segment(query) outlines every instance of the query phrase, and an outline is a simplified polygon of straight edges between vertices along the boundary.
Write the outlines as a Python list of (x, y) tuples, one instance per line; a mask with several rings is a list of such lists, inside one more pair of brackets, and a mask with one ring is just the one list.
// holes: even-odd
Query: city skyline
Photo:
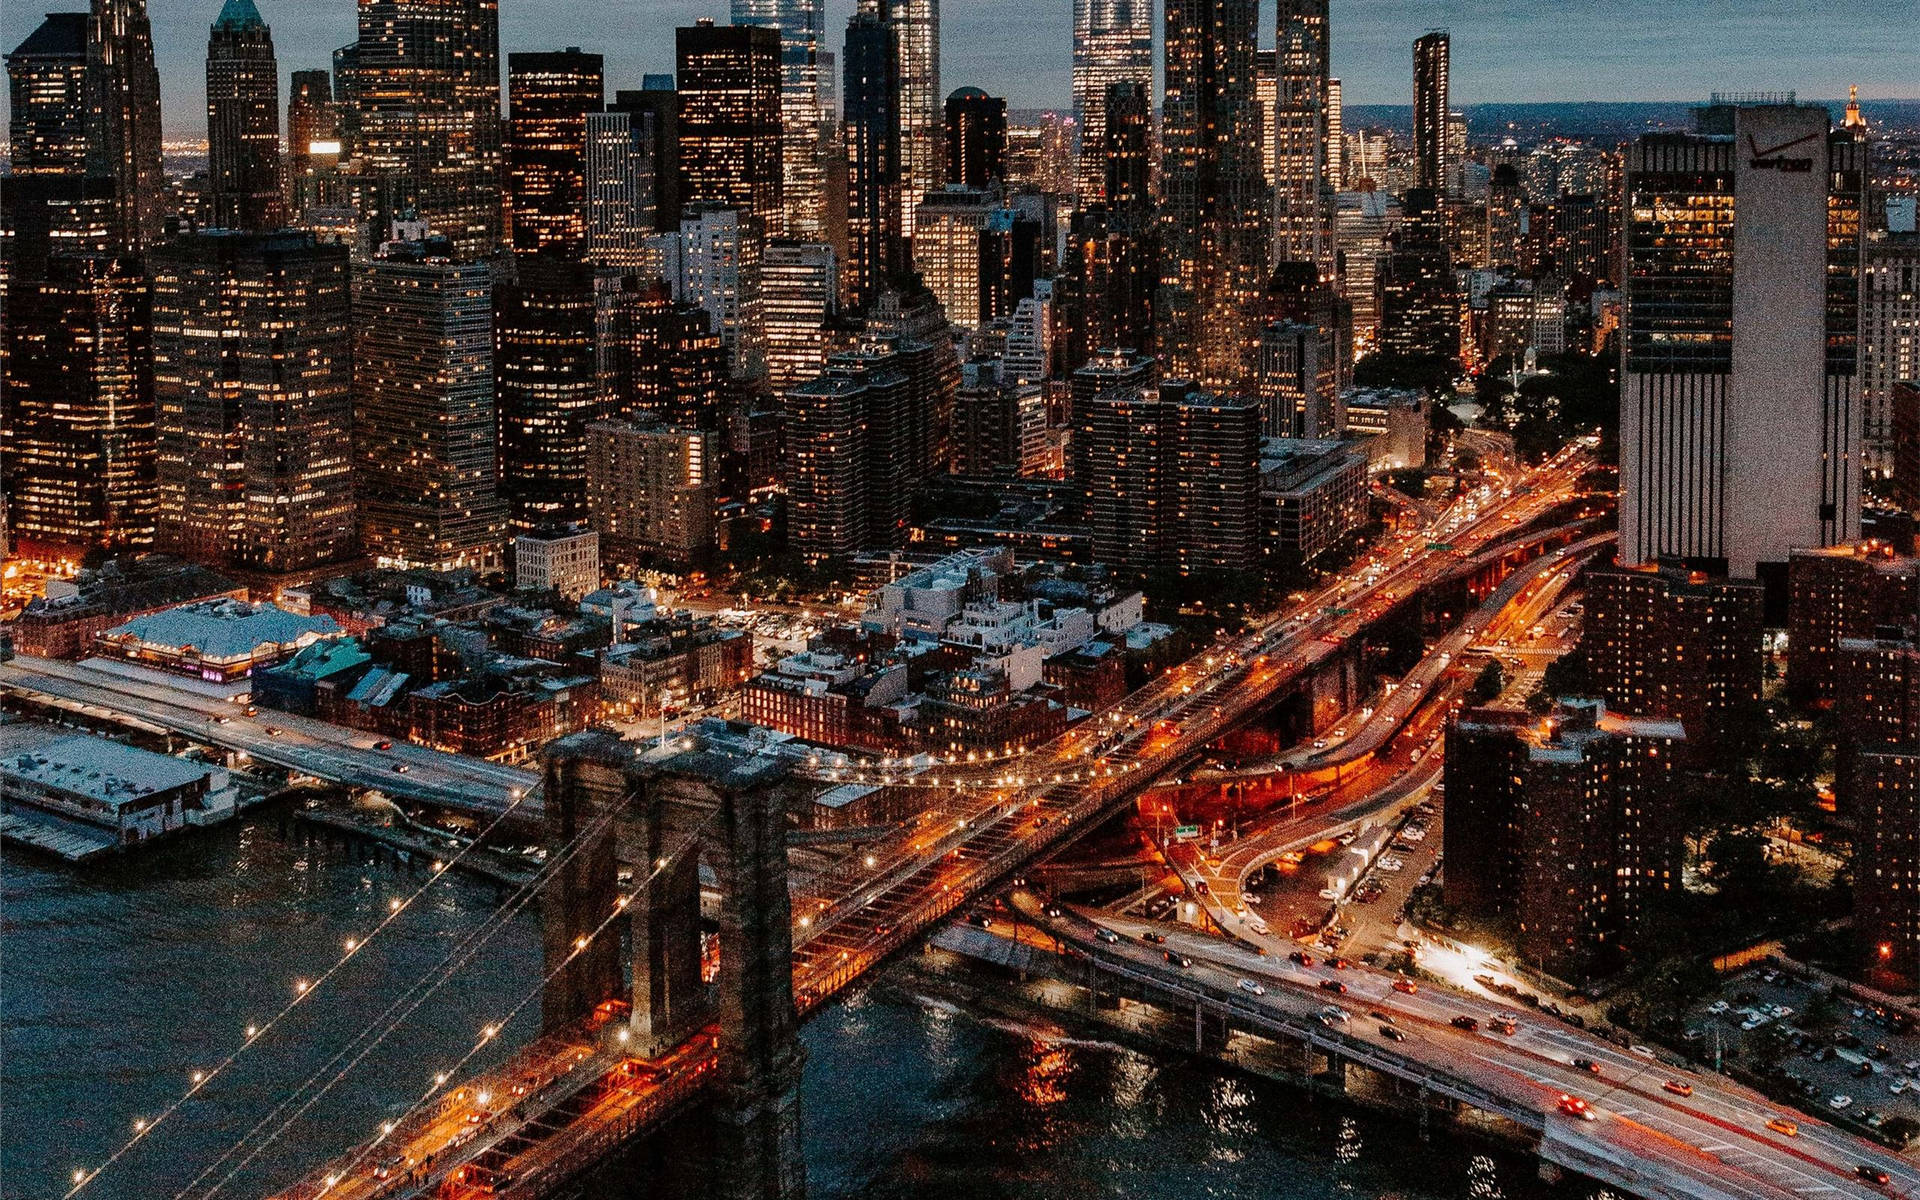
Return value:
[[(1346, 105), (1408, 104), (1407, 47), (1427, 28), (1445, 26), (1454, 34), (1455, 107), (1483, 103), (1695, 100), (1712, 90), (1793, 89), (1810, 98), (1839, 100), (1854, 83), (1868, 100), (1920, 98), (1920, 84), (1898, 39), (1883, 36), (1912, 12), (1902, 0), (1866, 0), (1840, 8), (1799, 0), (1767, 0), (1734, 17), (1696, 15), (1648, 0), (1552, 7), (1522, 0), (1483, 5), (1334, 0), (1331, 75), (1342, 80)], [(1013, 109), (1070, 109), (1072, 0), (1045, 0), (1019, 7), (1036, 25), (1036, 36), (1007, 38), (1006, 0), (979, 0), (942, 9), (942, 93), (966, 84), (1006, 98)], [(661, 32), (705, 16), (728, 20), (726, 0), (588, 0), (565, 10), (597, 32), (590, 50), (606, 54), (608, 87), (638, 87), (643, 74), (672, 71), (674, 46)], [(197, 138), (204, 134), (204, 66), (207, 25), (219, 15), (221, 0), (160, 0), (154, 10), (154, 37), (162, 87), (163, 130), (169, 138)], [(355, 37), (355, 6), (350, 2), (291, 5), (284, 0), (261, 0), (260, 12), (273, 31), (284, 94), (293, 71), (330, 65), (331, 51)], [(582, 37), (552, 34), (553, 0), (506, 0), (501, 13), (501, 52), (563, 49)], [(0, 39), (10, 46), (26, 36), (56, 4), (11, 6), (0, 18)], [(855, 6), (853, 0), (827, 0), (825, 21), (830, 49)], [(1272, 0), (1262, 5), (1261, 45), (1272, 45)], [(1713, 40), (1716, 61), (1704, 70), (1696, 52), (1702, 37)], [(1799, 34), (1813, 18), (1824, 26), (1816, 45)], [(1162, 40), (1160, 4), (1155, 3), (1155, 41)], [(1782, 70), (1781, 46), (1791, 47), (1793, 59)]]

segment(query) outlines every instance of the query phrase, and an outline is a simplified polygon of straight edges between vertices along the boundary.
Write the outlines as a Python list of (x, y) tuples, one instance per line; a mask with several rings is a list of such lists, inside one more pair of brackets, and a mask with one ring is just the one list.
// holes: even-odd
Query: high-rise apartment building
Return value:
[(901, 190), (899, 200), (901, 234), (911, 240), (915, 230), (914, 222), (921, 196), (941, 183), (940, 0), (858, 0), (858, 12), (879, 17), (893, 33), (898, 55)]
[(1734, 576), (1753, 577), (1761, 564), (1782, 563), (1790, 550), (1850, 542), (1859, 536), (1862, 416), (1859, 392), (1860, 283), (1867, 147), (1847, 132), (1830, 132), (1826, 109), (1769, 97), (1753, 103), (1735, 97), (1699, 111), (1696, 132), (1647, 134), (1634, 143), (1628, 161), (1628, 238), (1621, 424), (1621, 558), (1632, 564), (1667, 556), (1723, 561)]
[(962, 329), (971, 330), (999, 314), (983, 309), (984, 277), (988, 225), (1000, 208), (987, 191), (952, 185), (928, 193), (921, 201), (913, 244), (914, 267), (941, 304), (949, 320)]
[(1107, 104), (1113, 86), (1140, 87), (1151, 97), (1154, 71), (1153, 6), (1150, 0), (1074, 0), (1073, 115), (1079, 141), (1077, 181), (1080, 203), (1088, 206), (1107, 199)]
[(1006, 101), (978, 89), (969, 87), (955, 90), (946, 99), (944, 130), (945, 179), (952, 185), (981, 190), (995, 189), (1005, 184), (1008, 152)]
[(587, 427), (587, 466), (589, 523), (600, 535), (602, 553), (623, 558), (643, 558), (675, 564), (705, 563), (714, 543), (712, 460), (713, 435), (698, 430), (647, 426), (626, 422), (596, 422)]
[(1162, 147), (1161, 289), (1156, 313), (1163, 355), (1171, 371), (1217, 390), (1233, 390), (1253, 376), (1257, 355), (1257, 328), (1252, 310), (1267, 268), (1270, 231), (1259, 143), (1260, 118), (1254, 92), (1254, 59), (1258, 6), (1255, 0), (1169, 0), (1165, 8), (1166, 60)]
[(604, 113), (603, 57), (570, 47), (563, 51), (510, 54), (508, 69), (507, 193), (511, 243), (516, 253), (547, 253), (579, 259), (587, 253), (590, 198), (587, 184), (588, 118)]
[(347, 76), (335, 71), (343, 106), (350, 105), (353, 116), (349, 133), (353, 158), (364, 172), (380, 178), (371, 224), (384, 231), (393, 216), (410, 215), (426, 221), (431, 232), (451, 239), (459, 256), (472, 261), (488, 256), (500, 242), (502, 209), (502, 149), (498, 0), (361, 0), (357, 41)]
[(214, 224), (219, 227), (253, 231), (272, 229), (285, 223), (281, 173), (278, 70), (271, 33), (252, 0), (227, 0), (209, 33), (206, 63), (208, 170)]
[(1844, 639), (1836, 647), (1836, 791), (1840, 813), (1851, 820), (1857, 832), (1852, 863), (1855, 930), (1872, 983), (1906, 991), (1920, 983), (1920, 648), (1908, 630), (1897, 636)]
[(153, 252), (153, 366), (158, 432), (159, 544), (195, 561), (279, 575), (296, 574), (353, 557), (356, 548), (353, 473), (350, 283), (347, 246), (318, 243), (305, 232), (249, 233), (215, 231), (170, 242)]
[(781, 33), (763, 25), (719, 25), (704, 21), (677, 32), (678, 131), (683, 204), (735, 209), (757, 222), (761, 237), (781, 234), (784, 224), (782, 190), (783, 159)]
[(1273, 120), (1265, 135), (1272, 147), (1271, 178), (1274, 190), (1272, 254), (1276, 260), (1311, 261), (1330, 279), (1334, 269), (1333, 213), (1334, 193), (1330, 163), (1334, 138), (1330, 109), (1330, 38), (1327, 0), (1279, 0), (1277, 10)]
[(508, 505), (509, 530), (525, 532), (557, 524), (578, 523), (586, 518), (586, 425), (602, 416), (594, 270), (591, 266), (546, 255), (523, 256), (515, 267), (515, 278), (495, 283), (495, 374), (500, 433), (501, 493)]
[(1446, 30), (1432, 30), (1414, 42), (1414, 77), (1413, 132), (1415, 171), (1414, 186), (1439, 192), (1446, 190), (1449, 175), (1450, 61), (1450, 36)]
[(1791, 552), (1787, 573), (1787, 694), (1798, 706), (1830, 706), (1838, 698), (1840, 643), (1851, 638), (1873, 638), (1888, 630), (1908, 637), (1920, 631), (1920, 560), (1895, 554), (1890, 547), (1875, 543)]
[(1342, 193), (1337, 197), (1336, 220), (1336, 240), (1345, 275), (1344, 293), (1352, 308), (1352, 331), (1356, 352), (1371, 350), (1377, 341), (1380, 318), (1380, 266), (1397, 238), (1403, 211), (1401, 204), (1385, 190), (1370, 190)]
[(160, 236), (165, 182), (161, 159), (161, 99), (146, 0), (92, 0), (88, 28), (86, 73), (87, 175), (111, 181), (114, 249), (141, 250)]
[(780, 36), (782, 151), (782, 189), (787, 237), (819, 241), (825, 234), (826, 177), (821, 153), (823, 130), (829, 122), (822, 105), (822, 65), (820, 53), (824, 32), (824, 0), (732, 0), (732, 23), (773, 26)]
[(0, 397), (0, 491), (5, 493), (9, 532), (19, 553), (77, 563), (92, 548), (113, 551), (152, 546), (155, 522), (155, 428), (148, 288), (136, 263), (105, 255), (55, 255), (29, 279), (9, 279), (6, 319), (0, 333), (5, 340), (4, 385)]
[(849, 20), (843, 57), (845, 122), (848, 168), (848, 257), (844, 285), (849, 307), (857, 312), (871, 302), (905, 264), (899, 201), (903, 186), (900, 57), (894, 31), (877, 16), (861, 12)]
[(784, 397), (788, 454), (789, 538), (795, 549), (812, 564), (839, 558), (862, 550), (896, 548), (906, 543), (912, 490), (924, 475), (917, 447), (928, 438), (923, 356), (902, 352), (898, 342), (878, 339), (857, 352), (832, 356), (825, 373), (790, 390)]
[(647, 261), (646, 244), (656, 227), (655, 141), (645, 114), (610, 111), (587, 115), (585, 166), (586, 258), (597, 266), (629, 271), (638, 269)]
[(1865, 244), (1862, 274), (1862, 306), (1860, 342), (1860, 394), (1864, 425), (1863, 444), (1870, 466), (1883, 473), (1891, 470), (1894, 451), (1893, 390), (1899, 382), (1920, 380), (1920, 233), (1908, 231), (1875, 236)]
[(837, 258), (831, 245), (777, 240), (768, 244), (761, 278), (769, 385), (778, 394), (820, 374), (825, 367), (840, 288)]
[(1047, 456), (1046, 399), (1041, 385), (1018, 383), (1005, 378), (998, 358), (965, 362), (956, 401), (952, 451), (952, 471), (959, 475), (1006, 478), (1042, 474)]
[(361, 546), (380, 566), (499, 570), (506, 536), (506, 510), (499, 494), (495, 389), (492, 272), (488, 265), (452, 262), (448, 244), (391, 242), (356, 271), (354, 286), (354, 435)]

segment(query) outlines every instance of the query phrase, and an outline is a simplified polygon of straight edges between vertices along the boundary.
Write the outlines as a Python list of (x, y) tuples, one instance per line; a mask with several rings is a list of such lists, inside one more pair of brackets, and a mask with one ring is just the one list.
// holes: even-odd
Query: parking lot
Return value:
[(1730, 979), (1717, 996), (1690, 1011), (1686, 1036), (1696, 1059), (1737, 1063), (1766, 1076), (1775, 1065), (1788, 1085), (1799, 1092), (1802, 1106), (1825, 1119), (1879, 1130), (1896, 1117), (1920, 1124), (1920, 1031), (1909, 1016), (1897, 1010), (1882, 1011), (1777, 968), (1757, 967)]
[(1396, 828), (1367, 872), (1342, 896), (1329, 888), (1356, 836), (1348, 834), (1290, 853), (1247, 878), (1249, 907), (1277, 933), (1298, 938), (1313, 936), (1324, 924), (1329, 926), (1319, 938), (1324, 947), (1353, 957), (1398, 946), (1398, 920), (1413, 887), (1433, 866), (1440, 848), (1435, 803), (1430, 799), (1418, 804)]

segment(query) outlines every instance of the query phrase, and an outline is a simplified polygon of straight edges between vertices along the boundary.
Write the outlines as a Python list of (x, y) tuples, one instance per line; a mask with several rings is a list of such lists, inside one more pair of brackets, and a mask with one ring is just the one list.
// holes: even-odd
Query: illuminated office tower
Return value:
[(857, 311), (870, 303), (904, 263), (900, 214), (902, 134), (899, 51), (892, 29), (877, 16), (860, 12), (849, 20), (843, 57), (845, 122), (848, 166), (848, 252), (846, 292), (850, 307)]
[(1338, 78), (1328, 78), (1326, 112), (1327, 129), (1325, 143), (1326, 147), (1328, 187), (1336, 194), (1345, 188), (1345, 145), (1342, 84)]
[(505, 538), (506, 511), (498, 490), (492, 274), (488, 265), (451, 262), (444, 243), (390, 243), (356, 271), (354, 290), (354, 434), (360, 538), (364, 551), (382, 566), (498, 570)]
[(914, 222), (921, 196), (941, 183), (940, 0), (858, 0), (859, 12), (879, 16), (893, 33), (898, 55), (901, 164), (900, 225), (903, 238), (912, 239)]
[(761, 277), (769, 384), (779, 393), (819, 374), (825, 367), (830, 329), (836, 311), (839, 283), (836, 257), (831, 245), (774, 240), (768, 244)]
[(639, 269), (645, 258), (645, 240), (655, 232), (655, 180), (653, 147), (644, 117), (624, 112), (589, 113), (586, 119), (585, 189), (587, 260), (598, 266), (630, 270)]
[(1275, 167), (1275, 106), (1278, 94), (1277, 55), (1274, 50), (1256, 50), (1255, 58), (1256, 102), (1261, 114), (1261, 146), (1263, 173), (1269, 185), (1273, 183)]
[(1414, 186), (1439, 191), (1446, 189), (1448, 179), (1450, 102), (1449, 87), (1450, 63), (1450, 36), (1446, 30), (1433, 30), (1417, 39), (1414, 45), (1414, 85), (1413, 130), (1416, 169)]
[(1275, 321), (1263, 329), (1258, 393), (1262, 408), (1262, 433), (1269, 437), (1323, 438), (1340, 436), (1343, 424), (1338, 389), (1339, 367), (1337, 333), (1323, 324), (1300, 321)]
[(601, 416), (594, 270), (589, 266), (543, 255), (521, 257), (515, 265), (516, 278), (498, 283), (495, 290), (495, 372), (500, 434), (501, 494), (506, 501), (509, 530), (519, 531), (582, 521), (586, 518), (586, 425)]
[(1143, 349), (1154, 345), (1154, 303), (1159, 281), (1156, 218), (1149, 190), (1153, 115), (1149, 90), (1144, 84), (1115, 84), (1106, 106), (1104, 202), (1088, 205), (1075, 213), (1069, 236), (1062, 298), (1066, 337), (1062, 350), (1063, 368), (1070, 374), (1101, 351), (1112, 348)]
[(1274, 190), (1274, 228), (1272, 252), (1275, 260), (1312, 261), (1327, 278), (1333, 274), (1332, 202), (1333, 190), (1329, 169), (1331, 125), (1329, 111), (1329, 25), (1327, 0), (1279, 0), (1276, 30), (1276, 87), (1272, 123), (1265, 133), (1272, 144), (1272, 179)]
[(955, 90), (946, 100), (944, 130), (945, 178), (949, 183), (973, 189), (999, 188), (1007, 177), (1007, 120), (1005, 99), (990, 96), (979, 89), (969, 87)]
[(208, 172), (215, 226), (243, 230), (267, 230), (285, 223), (281, 175), (278, 70), (270, 31), (252, 0), (227, 0), (209, 34), (206, 63)]
[(1401, 225), (1402, 205), (1384, 190), (1342, 192), (1337, 198), (1337, 241), (1345, 276), (1344, 294), (1352, 306), (1353, 337), (1356, 351), (1364, 352), (1372, 349), (1378, 336), (1380, 309), (1380, 268)]
[(732, 20), (735, 25), (768, 25), (778, 30), (780, 41), (782, 152), (782, 187), (786, 236), (818, 241), (825, 232), (826, 180), (821, 155), (822, 130), (827, 121), (822, 105), (822, 69), (820, 47), (824, 34), (824, 0), (732, 0)]
[(1621, 428), (1621, 562), (1635, 565), (1666, 557), (1722, 561), (1734, 577), (1753, 578), (1762, 564), (1784, 563), (1790, 550), (1852, 542), (1860, 533), (1859, 295), (1868, 149), (1847, 131), (1831, 131), (1825, 107), (1771, 95), (1723, 98), (1696, 112), (1696, 132), (1645, 134), (1629, 150)]
[(1157, 309), (1162, 351), (1170, 373), (1198, 380), (1204, 387), (1230, 391), (1253, 376), (1258, 348), (1253, 309), (1267, 268), (1270, 231), (1259, 145), (1259, 115), (1254, 92), (1254, 60), (1258, 7), (1256, 0), (1168, 0), (1165, 12), (1166, 70), (1162, 147), (1161, 292)]
[(601, 113), (604, 101), (602, 57), (571, 47), (559, 52), (516, 53), (509, 55), (508, 86), (507, 186), (511, 245), (517, 254), (548, 253), (580, 259), (587, 250), (587, 125), (589, 116)]
[(342, 151), (339, 111), (334, 99), (330, 73), (324, 69), (293, 71), (287, 109), (287, 131), (288, 151), (286, 183), (290, 209), (295, 216), (313, 200), (313, 176), (320, 163), (339, 161)]
[(607, 111), (624, 114), (629, 118), (629, 134), (646, 147), (651, 171), (654, 230), (662, 232), (678, 232), (682, 206), (682, 188), (678, 126), (679, 96), (669, 77), (647, 76), (648, 86), (643, 89), (620, 89)]
[(677, 298), (701, 306), (709, 313), (727, 351), (733, 375), (743, 377), (759, 376), (765, 370), (765, 339), (762, 275), (765, 241), (752, 222), (736, 209), (691, 207), (683, 214), (675, 286)]
[(953, 324), (970, 331), (982, 323), (983, 262), (987, 225), (999, 207), (986, 192), (952, 185), (927, 194), (922, 200), (916, 222), (917, 234), (913, 243), (914, 266)]
[(1446, 123), (1445, 153), (1446, 189), (1449, 195), (1460, 196), (1465, 190), (1463, 171), (1468, 165), (1469, 137), (1469, 122), (1464, 112), (1450, 111)]
[(782, 203), (781, 38), (777, 29), (752, 25), (719, 26), (704, 21), (677, 31), (678, 130), (684, 205), (735, 209), (757, 221), (763, 236), (780, 234), (785, 220)]
[(1878, 235), (1865, 246), (1861, 347), (1861, 391), (1864, 420), (1864, 442), (1873, 464), (1883, 474), (1892, 468), (1895, 451), (1895, 419), (1894, 388), (1904, 381), (1920, 381), (1920, 233), (1909, 231)]
[(350, 284), (347, 246), (318, 243), (310, 232), (212, 232), (172, 241), (152, 252), (153, 367), (158, 436), (159, 544), (195, 561), (277, 574), (295, 573), (353, 557), (356, 545), (353, 474)]
[(380, 194), (370, 215), (375, 228), (384, 229), (392, 216), (409, 214), (427, 222), (431, 232), (452, 239), (459, 257), (475, 261), (493, 252), (501, 238), (503, 161), (497, 0), (359, 0), (359, 35), (346, 78), (336, 69), (343, 99), (351, 94), (351, 150), (362, 171), (380, 178)]
[(595, 278), (598, 369), (601, 407), (608, 419), (716, 430), (722, 426), (728, 379), (728, 355), (706, 309), (676, 300), (668, 284), (657, 277), (601, 271)]
[(1079, 140), (1077, 180), (1081, 204), (1090, 205), (1106, 199), (1104, 189), (1106, 175), (1105, 142), (1108, 97), (1114, 85), (1141, 85), (1151, 95), (1154, 75), (1153, 6), (1151, 0), (1074, 0), (1073, 113)]
[(10, 104), (9, 137), (12, 176), (46, 175), (78, 178), (87, 172), (87, 13), (55, 13), (47, 15), (30, 36), (6, 55)]
[(1404, 219), (1393, 249), (1377, 262), (1379, 295), (1377, 347), (1384, 352), (1402, 356), (1452, 362), (1461, 356), (1461, 297), (1457, 289), (1453, 260), (1446, 241), (1447, 219), (1442, 197), (1425, 189), (1414, 189), (1405, 196)]
[(4, 391), (0, 392), (0, 489), (6, 497), (10, 533), (20, 553), (78, 563), (88, 550), (119, 551), (153, 544), (155, 513), (155, 433), (147, 282), (133, 263), (106, 255), (55, 254), (33, 279), (10, 279), (5, 323)]
[(113, 210), (113, 239), (116, 249), (141, 250), (160, 236), (165, 182), (161, 158), (161, 99), (146, 0), (93, 0), (88, 26), (86, 73), (87, 175), (110, 181)]

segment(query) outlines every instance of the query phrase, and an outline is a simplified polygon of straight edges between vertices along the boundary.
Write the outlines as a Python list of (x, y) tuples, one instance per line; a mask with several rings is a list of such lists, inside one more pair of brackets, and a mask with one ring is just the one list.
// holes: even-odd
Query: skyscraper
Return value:
[(145, 0), (93, 0), (88, 27), (86, 85), (88, 175), (111, 181), (116, 244), (123, 248), (141, 250), (160, 235), (164, 181), (161, 158), (160, 90)]
[(1333, 140), (1330, 101), (1328, 0), (1278, 0), (1276, 34), (1276, 90), (1273, 127), (1266, 132), (1273, 145), (1274, 227), (1273, 255), (1278, 260), (1311, 261), (1329, 278), (1335, 265), (1332, 229), (1333, 188), (1330, 167)]
[(1904, 381), (1920, 381), (1920, 233), (1908, 232), (1882, 234), (1866, 244), (1862, 311), (1861, 390), (1865, 429), (1864, 443), (1883, 474), (1891, 469), (1894, 453), (1894, 388)]
[(783, 158), (781, 40), (778, 30), (754, 25), (717, 26), (707, 21), (677, 30), (677, 85), (680, 101), (678, 124), (684, 204), (733, 208), (758, 221), (763, 236), (780, 234), (785, 219), (781, 196)]
[(1006, 178), (1007, 146), (1006, 100), (989, 96), (979, 88), (956, 89), (946, 100), (944, 133), (945, 177), (949, 183), (972, 189), (986, 189), (1004, 184)]
[(47, 15), (33, 33), (6, 55), (10, 103), (9, 139), (11, 172), (14, 176), (41, 175), (79, 177), (87, 170), (87, 13), (56, 13)]
[(582, 258), (587, 251), (587, 127), (590, 114), (600, 114), (604, 103), (602, 56), (570, 47), (561, 52), (509, 54), (508, 83), (507, 185), (511, 244), (517, 253), (549, 253), (570, 258)]
[(838, 264), (831, 245), (776, 240), (767, 245), (762, 284), (765, 319), (769, 384), (777, 394), (815, 376), (824, 369), (832, 320), (837, 310), (839, 290)]
[(677, 301), (664, 281), (652, 276), (601, 272), (596, 280), (601, 405), (608, 419), (712, 430), (720, 429), (728, 375), (728, 356), (705, 308)]
[(586, 258), (597, 266), (632, 270), (640, 267), (645, 257), (645, 240), (655, 232), (656, 195), (655, 148), (646, 114), (613, 111), (587, 114), (585, 168)]
[(732, 374), (743, 377), (759, 376), (765, 369), (765, 328), (761, 285), (765, 240), (754, 222), (736, 209), (691, 207), (683, 214), (675, 287), (678, 299), (702, 306), (709, 313), (727, 351)]
[(206, 63), (206, 84), (209, 173), (214, 225), (241, 230), (267, 230), (285, 223), (281, 178), (278, 70), (270, 31), (252, 0), (227, 0), (209, 33)]
[(941, 182), (940, 0), (858, 0), (859, 12), (879, 16), (895, 36), (898, 60), (901, 161), (900, 227), (904, 238), (913, 237), (915, 216), (921, 196)]
[(334, 101), (330, 74), (326, 69), (294, 71), (292, 75), (287, 110), (288, 167), (287, 188), (291, 209), (295, 215), (311, 201), (311, 177), (317, 146), (324, 157), (331, 149), (331, 157), (337, 160), (341, 153), (339, 111)]
[(608, 110), (628, 115), (630, 133), (648, 145), (653, 179), (654, 228), (665, 233), (679, 230), (682, 205), (682, 187), (678, 122), (680, 107), (679, 97), (669, 78), (657, 81), (664, 86), (618, 91)]
[(395, 242), (357, 270), (353, 294), (355, 464), (361, 543), (379, 566), (498, 569), (505, 538), (505, 507), (498, 493), (491, 268), (485, 264), (458, 264), (445, 257), (446, 244)]
[(1091, 205), (1105, 198), (1107, 102), (1114, 85), (1141, 85), (1151, 97), (1154, 68), (1152, 0), (1074, 0), (1073, 113), (1079, 138), (1078, 189), (1082, 205)]
[(1415, 186), (1440, 191), (1447, 187), (1449, 161), (1450, 77), (1450, 36), (1446, 30), (1432, 30), (1414, 42), (1414, 93), (1413, 116), (1415, 164)]
[(277, 574), (296, 573), (354, 555), (351, 344), (348, 251), (344, 245), (319, 245), (309, 232), (248, 233), (217, 231), (172, 241), (152, 254), (154, 378), (159, 446), (159, 543), (195, 561)]
[(507, 503), (510, 530), (527, 531), (586, 519), (586, 425), (601, 417), (594, 270), (587, 265), (544, 255), (523, 256), (515, 265), (516, 278), (495, 285), (495, 372), (500, 434), (501, 492)]
[(1231, 390), (1253, 376), (1257, 347), (1254, 303), (1267, 268), (1270, 227), (1259, 144), (1260, 119), (1255, 97), (1254, 60), (1258, 6), (1256, 0), (1168, 0), (1166, 7), (1166, 80), (1163, 110), (1163, 190), (1159, 320), (1162, 351), (1171, 371), (1217, 390)]
[(827, 120), (822, 108), (822, 79), (821, 44), (824, 34), (824, 0), (732, 0), (733, 24), (768, 25), (778, 29), (780, 40), (783, 198), (786, 236), (813, 241), (824, 237), (825, 175), (821, 157), (822, 132)]
[(843, 57), (845, 122), (848, 163), (848, 258), (845, 284), (849, 306), (857, 311), (870, 302), (903, 264), (900, 197), (902, 140), (900, 71), (898, 45), (891, 28), (877, 16), (860, 12), (849, 20)]
[(1867, 146), (1846, 132), (1830, 132), (1826, 110), (1769, 97), (1751, 103), (1732, 98), (1699, 111), (1696, 133), (1645, 134), (1629, 154), (1621, 435), (1621, 560), (1634, 565), (1667, 556), (1723, 561), (1734, 576), (1752, 578), (1761, 563), (1784, 563), (1790, 550), (1853, 542), (1860, 530), (1859, 297)]
[(350, 101), (355, 117), (350, 134), (355, 161), (382, 181), (371, 223), (383, 231), (389, 218), (410, 211), (437, 233), (452, 239), (458, 256), (471, 260), (487, 256), (500, 241), (502, 151), (497, 0), (360, 0), (358, 35), (349, 78), (336, 71), (344, 105)]

